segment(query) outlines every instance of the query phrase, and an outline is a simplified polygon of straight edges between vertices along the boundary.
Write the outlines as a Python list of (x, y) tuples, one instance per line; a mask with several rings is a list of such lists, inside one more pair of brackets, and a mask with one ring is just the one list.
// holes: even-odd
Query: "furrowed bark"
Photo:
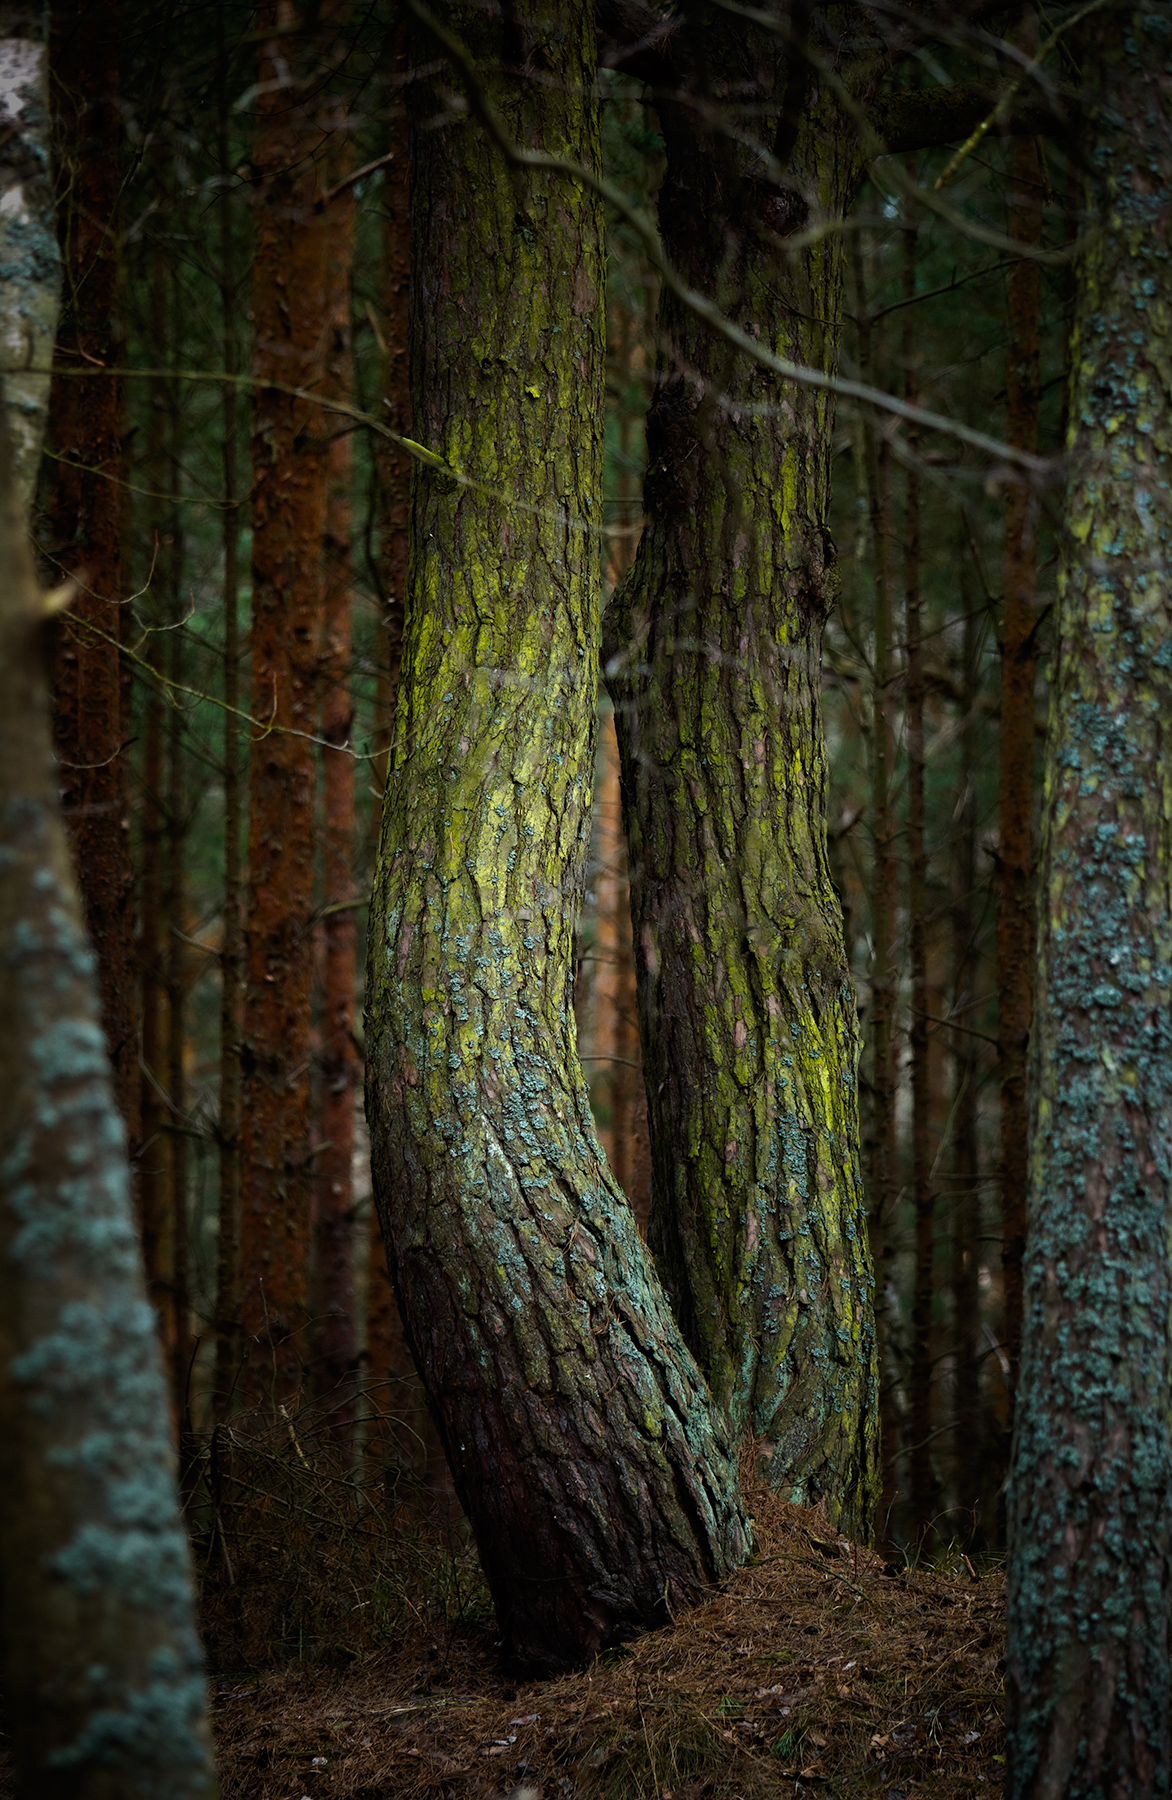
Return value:
[(1010, 1496), (1007, 1794), (1014, 1800), (1044, 1796), (1166, 1796), (1172, 1771), (1172, 1459), (1167, 1395), (1172, 1377), (1169, 1155), (1172, 1134), (1172, 815), (1168, 731), (1172, 710), (1172, 400), (1165, 352), (1172, 325), (1172, 104), (1167, 73), (1172, 44), (1165, 11), (1106, 12), (1089, 22), (1084, 67), (1095, 83), (1084, 164), (1097, 217), (1084, 245), (1072, 348), (1068, 483), (1045, 765), (1036, 1000), (1030, 1052), (1032, 1103), (1023, 1344)]
[[(323, 137), (299, 75), (311, 36), (287, 29), (296, 17), (283, 0), (259, 8), (261, 40), (254, 158), (264, 184), (256, 215), (254, 279), (252, 575), (252, 717), (265, 721), (251, 745), (246, 987), (243, 1047), (241, 1274), (243, 1331), (249, 1354), (243, 1385), (247, 1399), (286, 1400), (299, 1387), (305, 1358), (312, 1184), (309, 1089), (314, 881), (317, 684), (320, 646), (321, 566), (326, 513), (325, 438), (319, 409), (265, 383), (304, 387), (317, 375), (325, 293), (325, 239), (316, 210), (319, 183), (314, 157)], [(281, 71), (292, 67), (293, 85), (283, 83)]]
[(153, 1314), (146, 1298), (131, 1208), (125, 1133), (114, 1099), (99, 1010), (96, 965), (86, 938), (58, 804), (42, 669), (41, 612), (3, 443), (0, 447), (0, 916), (0, 1008), (5, 1024), (0, 1073), (0, 1129), (4, 1202), (0, 1212), (0, 1582), (6, 1694), (20, 1800), (210, 1800), (214, 1787), (201, 1656), (194, 1625), (189, 1553), (177, 1502), (166, 1398)]
[[(644, 530), (633, 572), (607, 614), (606, 654), (622, 759), (640, 1017), (653, 1156), (652, 1244), (686, 1336), (736, 1434), (756, 1437), (769, 1479), (798, 1501), (824, 1499), (832, 1519), (866, 1537), (877, 1483), (876, 1379), (871, 1270), (858, 1156), (856, 1015), (826, 844), (826, 764), (820, 710), (820, 635), (833, 595), (833, 552), (827, 528), (831, 408), (827, 396), (782, 384), (734, 356), (668, 294), (658, 321), (663, 350), (649, 422)], [(779, 38), (700, 8), (680, 35), (687, 73), (674, 99), (659, 101), (668, 161), (658, 209), (666, 254), (693, 286), (715, 292), (779, 354), (832, 368), (837, 359), (843, 240), (834, 224), (856, 179), (850, 138), (829, 95), (811, 88), (781, 187), (765, 183), (750, 149), (734, 149), (735, 133), (779, 124), (786, 76)], [(824, 219), (831, 228), (795, 254), (784, 244), (788, 232)], [(737, 94), (749, 117), (724, 134), (703, 121), (735, 118), (726, 95)]]
[[(627, 1205), (601, 1155), (578, 1062), (572, 1010), (572, 944), (587, 857), (597, 684), (602, 417), (603, 219), (594, 196), (555, 176), (513, 173), (466, 118), (435, 128), (436, 95), (424, 89), (413, 147), (413, 434), (438, 460), (413, 478), (411, 580), (400, 700), (371, 927), (367, 990), (367, 1099), (376, 1193), (404, 1322), (493, 1595), (507, 1652), (530, 1667), (563, 1668), (691, 1601), (738, 1562), (747, 1547), (731, 1442), (677, 1329)], [(592, 6), (548, 0), (503, 25), (469, 2), (445, 9), (515, 137), (599, 166)]]
[(90, 933), (98, 958), (103, 1022), (110, 1048), (118, 1102), (135, 1154), (139, 1135), (139, 1080), (133, 945), (134, 898), (122, 751), (131, 731), (122, 716), (120, 670), (121, 541), (122, 401), (120, 381), (101, 369), (118, 364), (117, 214), (120, 140), (117, 8), (103, 0), (55, 0), (51, 13), (54, 114), (65, 196), (58, 219), (66, 288), (50, 403), (50, 441), (56, 457), (47, 524), (48, 553), (53, 570), (76, 578), (79, 591), (57, 633), (54, 663), (54, 730), (61, 766), (61, 791)]
[(0, 215), (0, 350), (14, 485), (18, 507), (27, 516), (38, 481), (50, 388), (48, 370), (52, 358), (61, 289), (60, 253), (54, 226), (49, 107), (49, 51), (44, 10), (23, 0), (9, 0), (0, 7), (0, 55), (4, 85), (0, 155), (0, 189), (4, 202)]

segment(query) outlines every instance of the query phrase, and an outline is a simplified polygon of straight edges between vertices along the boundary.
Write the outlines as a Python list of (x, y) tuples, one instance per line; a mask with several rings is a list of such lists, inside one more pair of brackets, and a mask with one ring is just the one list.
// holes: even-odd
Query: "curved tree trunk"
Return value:
[(1086, 238), (1072, 348), (1069, 480), (1045, 769), (1036, 1004), (1031, 1050), (1032, 1132), (1023, 1347), (1010, 1494), (1009, 1796), (1167, 1796), (1172, 1758), (1172, 1463), (1168, 1403), (1172, 1371), (1169, 1147), (1172, 1143), (1172, 814), (1169, 804), (1168, 728), (1172, 713), (1171, 403), (1166, 346), (1172, 319), (1172, 103), (1168, 84), (1169, 20), (1164, 8), (1096, 20), (1085, 64), (1100, 84), (1094, 140), (1084, 161), (1099, 185), (1096, 227)]
[[(622, 757), (640, 1013), (654, 1165), (651, 1241), (687, 1338), (736, 1432), (758, 1438), (770, 1479), (799, 1501), (825, 1500), (833, 1518), (866, 1535), (877, 1485), (876, 1371), (871, 1270), (858, 1157), (856, 1016), (826, 844), (826, 763), (820, 709), (821, 632), (834, 590), (828, 523), (831, 404), (825, 395), (781, 384), (733, 355), (667, 294), (660, 311), (661, 370), (648, 422), (647, 520), (633, 572), (608, 615), (606, 652)], [(734, 317), (782, 356), (833, 368), (837, 357), (843, 238), (833, 227), (856, 177), (853, 141), (830, 100), (787, 71), (777, 37), (702, 12), (679, 54), (691, 59), (681, 99), (658, 104), (668, 148), (659, 215), (666, 253), (694, 287), (718, 295)], [(767, 160), (735, 145), (736, 133), (759, 130), (763, 111), (788, 166), (781, 184), (761, 177)], [(824, 219), (833, 228), (795, 253), (786, 236)], [(706, 114), (728, 122), (727, 134), (698, 127)], [(720, 96), (740, 94), (746, 118)]]
[[(404, 1321), (513, 1657), (536, 1667), (565, 1667), (689, 1601), (738, 1562), (746, 1545), (732, 1449), (597, 1143), (577, 1056), (572, 1005), (572, 943), (587, 856), (599, 637), (603, 269), (602, 212), (595, 198), (562, 178), (511, 171), (465, 118), (437, 129), (431, 92), (413, 143), (413, 433), (441, 460), (416, 475), (412, 514), (412, 570), (400, 700), (370, 935), (366, 1089), (376, 1194)], [(593, 6), (548, 0), (502, 25), (469, 1), (446, 8), (517, 140), (598, 165)]]

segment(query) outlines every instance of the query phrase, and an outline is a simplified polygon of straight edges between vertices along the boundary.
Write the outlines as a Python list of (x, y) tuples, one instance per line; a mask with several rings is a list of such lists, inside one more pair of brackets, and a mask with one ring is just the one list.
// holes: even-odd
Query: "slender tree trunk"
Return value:
[[(1006, 513), (1006, 567), (1001, 659), (999, 854), (997, 869), (997, 958), (1001, 1084), (1001, 1160), (1006, 1350), (1010, 1365), (1011, 1410), (1020, 1360), (1022, 1312), (1022, 1261), (1025, 1240), (1029, 1126), (1026, 1087), (1026, 1056), (1032, 1005), (1033, 914), (1032, 819), (1034, 771), (1036, 643), (1035, 639), (1036, 557), (1040, 495), (1027, 481), (1009, 483)], [(1025, 258), (1014, 265), (1009, 278), (1009, 339), (1007, 381), (1007, 436), (1010, 443), (1032, 452), (1037, 450), (1040, 389), (1040, 329), (1041, 265)], [(1038, 144), (1032, 137), (1014, 139), (1012, 236), (1027, 245), (1041, 243), (1044, 199)]]
[(287, 28), (295, 14), (284, 0), (268, 0), (257, 10), (261, 36), (254, 160), (263, 184), (257, 212), (254, 276), (252, 579), (252, 713), (263, 722), (251, 746), (247, 966), (243, 1050), (241, 1282), (243, 1329), (250, 1350), (244, 1385), (248, 1399), (286, 1400), (299, 1388), (305, 1355), (312, 1185), (309, 1088), (314, 884), (316, 730), (326, 484), (325, 436), (320, 409), (266, 383), (304, 387), (319, 371), (325, 291), (325, 237), (317, 211), (318, 181), (314, 156), (323, 135), (301, 86), (287, 86), (281, 71), (297, 71), (308, 53), (304, 36)]
[(65, 200), (58, 212), (66, 295), (50, 403), (50, 435), (56, 458), (48, 519), (48, 552), (52, 568), (77, 579), (79, 592), (57, 633), (54, 663), (54, 727), (61, 767), (62, 796), (90, 933), (98, 958), (103, 1023), (113, 1059), (115, 1091), (134, 1155), (139, 1141), (139, 1075), (134, 973), (134, 894), (122, 751), (131, 731), (122, 716), (120, 669), (121, 540), (122, 394), (117, 377), (95, 372), (119, 362), (117, 228), (120, 140), (117, 7), (106, 0), (55, 0), (51, 11), (54, 114)]
[(1165, 358), (1172, 300), (1167, 244), (1172, 225), (1172, 92), (1168, 86), (1169, 24), (1165, 11), (1100, 14), (1088, 24), (1083, 66), (1098, 88), (1085, 157), (1097, 213), (1083, 249), (1072, 357), (1068, 484), (1045, 770), (1036, 1002), (1031, 1047), (1030, 1202), (1021, 1369), (1010, 1493), (1007, 1794), (1014, 1800), (1046, 1796), (1167, 1796), (1172, 1775), (1172, 1460), (1168, 1400), (1172, 1371), (1169, 1146), (1172, 1142), (1172, 815), (1168, 794), (1168, 722), (1172, 715), (1172, 492), (1168, 484), (1172, 405)]
[[(877, 1474), (872, 1280), (858, 1158), (856, 1017), (826, 845), (826, 761), (820, 710), (820, 636), (834, 590), (828, 520), (831, 406), (827, 396), (785, 385), (729, 353), (667, 293), (660, 310), (661, 363), (649, 418), (645, 524), (633, 572), (607, 613), (606, 658), (622, 756), (640, 1016), (653, 1157), (652, 1245), (685, 1334), (736, 1434), (757, 1438), (767, 1478), (796, 1500), (824, 1500), (833, 1519), (865, 1536), (869, 1532)], [(731, 269), (736, 314), (779, 354), (833, 369), (837, 359), (843, 240), (836, 223), (855, 178), (852, 146), (830, 95), (810, 87), (783, 185), (767, 185), (745, 134), (781, 128), (786, 75), (779, 38), (700, 7), (682, 31), (677, 99), (659, 101), (668, 163), (658, 206), (665, 251), (694, 287), (715, 293)], [(825, 222), (805, 249), (790, 254), (780, 239)], [(728, 132), (701, 123), (724, 110), (733, 122)]]
[[(924, 684), (921, 635), (920, 561), (920, 479), (914, 460), (918, 447), (914, 434), (909, 437), (904, 540), (907, 675), (906, 679), (908, 783), (908, 901), (912, 1015), (910, 1031), (912, 1191), (915, 1225), (915, 1267), (913, 1301), (911, 1390), (912, 1412), (911, 1486), (914, 1527), (921, 1534), (933, 1518), (936, 1500), (931, 1451), (933, 1362), (932, 1319), (934, 1295), (934, 1199), (932, 1181), (927, 934), (927, 873), (925, 845), (924, 750)], [(903, 296), (906, 301), (902, 343), (905, 395), (913, 405), (918, 400), (912, 302), (916, 288), (916, 231), (912, 226), (903, 233)]]
[(178, 1508), (164, 1382), (132, 1219), (125, 1135), (113, 1096), (95, 976), (58, 806), (42, 671), (41, 611), (3, 444), (0, 448), (0, 789), (7, 798), (0, 820), (0, 1137), (5, 1159), (4, 1203), (0, 1208), (0, 1601), (7, 1707), (20, 1795), (39, 1800), (212, 1800), (214, 1781), (187, 1543)]
[[(381, 1457), (391, 1443), (407, 1465), (426, 1464), (429, 1485), (441, 1487), (448, 1481), (447, 1468), (405, 1338), (391, 1279), (377, 1208), (371, 1208), (366, 1317), (367, 1443)], [(405, 83), (408, 64), (404, 11), (399, 7), (389, 37), (386, 64), (392, 75), (388, 103), (388, 150), (393, 158), (383, 171), (382, 224), (382, 323), (384, 351), (382, 385), (386, 423), (394, 433), (411, 434), (408, 339), (410, 255), (410, 150)], [(408, 566), (409, 460), (398, 447), (379, 439), (378, 458), (381, 528), (378, 570), (382, 614), (376, 701), (374, 781), (380, 797), (386, 786), (400, 672)], [(380, 800), (373, 810), (376, 854), (382, 809)]]
[[(164, 851), (169, 832), (164, 754), (164, 700), (169, 620), (165, 598), (169, 567), (167, 545), (168, 508), (163, 500), (151, 501), (148, 575), (150, 632), (144, 654), (153, 672), (146, 691), (142, 783), (139, 963), (141, 1000), (141, 1139), (137, 1174), (139, 1218), (148, 1293), (156, 1312), (165, 1363), (173, 1371), (176, 1357), (175, 1254), (171, 1159), (174, 1141), (169, 1103), (167, 951)], [(171, 476), (167, 456), (168, 398), (164, 379), (152, 380), (147, 449), (150, 487), (157, 495), (169, 492)], [(166, 310), (167, 270), (157, 247), (149, 262), (153, 359), (162, 367), (169, 356)]]
[[(179, 504), (170, 507), (167, 553), (167, 580), (169, 608), (168, 673), (172, 696), (167, 730), (167, 863), (165, 973), (168, 1023), (166, 1061), (167, 1075), (171, 1233), (174, 1340), (171, 1368), (175, 1413), (183, 1456), (189, 1429), (187, 1388), (191, 1350), (188, 1254), (188, 1122), (186, 1066), (187, 908), (186, 849), (188, 807), (184, 734), (185, 711), (179, 698), (185, 681), (185, 649), (183, 621), (183, 538)], [(178, 397), (168, 383), (170, 454), (166, 465), (170, 492), (177, 496), (182, 481)], [(179, 342), (178, 319), (172, 287), (173, 343)]]
[[(979, 1295), (981, 1200), (977, 1122), (978, 1066), (973, 1028), (977, 977), (977, 800), (976, 793), (977, 619), (970, 582), (962, 575), (961, 590), (965, 612), (962, 641), (960, 764), (954, 823), (952, 886), (952, 1056), (954, 1076), (953, 1137), (952, 1289), (957, 1364), (955, 1426), (960, 1503), (978, 1513), (985, 1488), (979, 1377), (981, 1362)], [(994, 1518), (978, 1521), (984, 1534), (995, 1533)]]
[[(350, 747), (353, 708), (350, 695), (352, 474), (351, 438), (340, 417), (335, 420), (329, 450), (329, 491), (325, 552), (325, 595), (322, 670), (322, 736), (331, 747), (323, 751), (323, 829), (324, 981), (321, 1068), (321, 1150), (317, 1171), (317, 1248), (318, 1388), (330, 1403), (334, 1431), (348, 1441), (353, 1428), (358, 1346), (355, 1317), (353, 1163), (358, 1062), (354, 1034), (357, 928), (354, 905), (355, 765)], [(345, 400), (352, 399), (351, 282), (354, 230), (354, 192), (350, 187), (327, 204), (328, 326), (324, 391)], [(348, 143), (345, 155), (332, 159), (334, 180), (344, 173), (351, 160)]]
[(232, 168), (228, 139), (228, 69), (222, 9), (218, 12), (219, 60), (217, 71), (220, 181), (219, 222), (221, 333), (225, 380), (222, 390), (224, 510), (223, 515), (224, 711), (223, 725), (224, 793), (224, 888), (221, 957), (219, 1171), (217, 1259), (216, 1346), (214, 1401), (217, 1418), (227, 1411), (240, 1365), (241, 1091), (241, 1009), (244, 966), (241, 851), (242, 795), (240, 731), (239, 558), (240, 520), (237, 459), (238, 409), (235, 376), (239, 368), (236, 261), (229, 182)]
[[(598, 660), (600, 581), (596, 517), (601, 491), (603, 218), (595, 196), (553, 174), (511, 171), (477, 128), (434, 125), (437, 95), (425, 86), (413, 148), (413, 435), (435, 459), (415, 475), (412, 512), (412, 595), (368, 961), (367, 1090), (375, 1189), (405, 1325), (494, 1599), (506, 1650), (533, 1667), (565, 1667), (687, 1603), (737, 1563), (746, 1548), (732, 1446), (677, 1329), (627, 1205), (604, 1164), (578, 1062), (572, 1008), (572, 946), (588, 847)], [(598, 167), (594, 7), (552, 0), (507, 27), (468, 1), (445, 10), (515, 138)]]
[[(892, 1317), (890, 1299), (894, 1294), (892, 1246), (896, 1176), (896, 1150), (892, 1024), (894, 998), (893, 919), (895, 900), (895, 865), (890, 780), (894, 751), (889, 674), (891, 625), (890, 574), (889, 470), (886, 443), (878, 443), (873, 420), (864, 414), (860, 422), (865, 503), (872, 560), (874, 610), (871, 715), (871, 810), (873, 861), (870, 896), (872, 953), (867, 1030), (871, 1089), (865, 1115), (870, 1244), (878, 1279), (876, 1318), (881, 1374), (880, 1413), (882, 1452), (881, 1509), (885, 1531), (897, 1498), (899, 1437), (897, 1321)], [(877, 377), (862, 247), (857, 241), (852, 247), (860, 367), (869, 381)]]

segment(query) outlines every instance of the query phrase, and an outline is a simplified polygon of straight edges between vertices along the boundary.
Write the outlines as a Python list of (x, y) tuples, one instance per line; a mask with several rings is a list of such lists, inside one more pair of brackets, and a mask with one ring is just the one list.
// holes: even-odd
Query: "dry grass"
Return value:
[(819, 1516), (755, 1491), (759, 1557), (701, 1608), (601, 1659), (583, 1674), (520, 1685), (500, 1669), (491, 1621), (474, 1622), (448, 1606), (397, 1630), (398, 1643), (353, 1662), (343, 1675), (305, 1666), (215, 1685), (215, 1713), (224, 1800), (457, 1800), (702, 1800), (758, 1800), (769, 1795), (985, 1797), (1000, 1790), (1003, 1581), (998, 1572), (977, 1581), (959, 1557), (955, 1569), (889, 1571), (875, 1554), (836, 1539)]

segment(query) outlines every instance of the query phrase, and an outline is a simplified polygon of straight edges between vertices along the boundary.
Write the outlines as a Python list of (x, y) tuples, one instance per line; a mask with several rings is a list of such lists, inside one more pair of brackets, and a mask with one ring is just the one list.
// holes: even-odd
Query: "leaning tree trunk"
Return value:
[[(821, 629), (833, 597), (833, 555), (827, 528), (832, 410), (828, 396), (781, 383), (729, 350), (668, 293), (660, 308), (660, 375), (648, 422), (647, 520), (634, 569), (608, 615), (606, 652), (622, 757), (640, 1017), (654, 1166), (651, 1241), (687, 1338), (736, 1434), (758, 1438), (769, 1479), (798, 1501), (825, 1500), (833, 1519), (866, 1535), (877, 1481), (876, 1364), (870, 1255), (858, 1159), (856, 1014), (826, 843), (827, 770), (820, 706)], [(668, 152), (659, 213), (666, 254), (694, 287), (722, 297), (738, 323), (780, 356), (833, 369), (837, 358), (843, 239), (836, 223), (855, 178), (854, 145), (829, 95), (816, 89), (809, 71), (786, 70), (777, 39), (721, 15), (695, 28), (691, 100), (659, 103)], [(776, 131), (775, 150), (789, 164), (776, 184), (761, 177), (767, 158), (737, 143), (765, 114)], [(795, 252), (785, 238), (825, 223)], [(747, 123), (720, 95), (734, 93), (747, 108)], [(708, 136), (697, 120), (724, 119)]]
[(1098, 218), (1083, 253), (1072, 355), (1068, 493), (1046, 758), (1036, 1003), (1031, 1055), (1033, 1110), (1022, 1361), (1011, 1488), (1008, 1684), (1010, 1796), (1167, 1796), (1172, 1728), (1172, 1468), (1168, 1400), (1172, 1372), (1169, 1159), (1172, 1130), (1172, 812), (1169, 803), (1168, 724), (1172, 716), (1172, 400), (1165, 347), (1172, 324), (1172, 105), (1166, 72), (1171, 41), (1166, 10), (1102, 16), (1086, 64), (1102, 82), (1089, 167), (1100, 184)]
[[(746, 1543), (732, 1448), (600, 1150), (577, 1057), (572, 1006), (572, 947), (587, 854), (598, 664), (602, 416), (603, 222), (597, 199), (564, 177), (511, 170), (468, 121), (437, 128), (430, 93), (413, 144), (413, 430), (436, 458), (417, 474), (412, 506), (412, 569), (401, 690), (370, 933), (366, 1070), (375, 1188), (404, 1322), (513, 1657), (538, 1668), (570, 1665), (691, 1600), (741, 1559)], [(550, 0), (507, 29), (469, 1), (446, 8), (517, 141), (598, 166), (593, 6)], [(498, 72), (506, 43), (515, 71)]]

